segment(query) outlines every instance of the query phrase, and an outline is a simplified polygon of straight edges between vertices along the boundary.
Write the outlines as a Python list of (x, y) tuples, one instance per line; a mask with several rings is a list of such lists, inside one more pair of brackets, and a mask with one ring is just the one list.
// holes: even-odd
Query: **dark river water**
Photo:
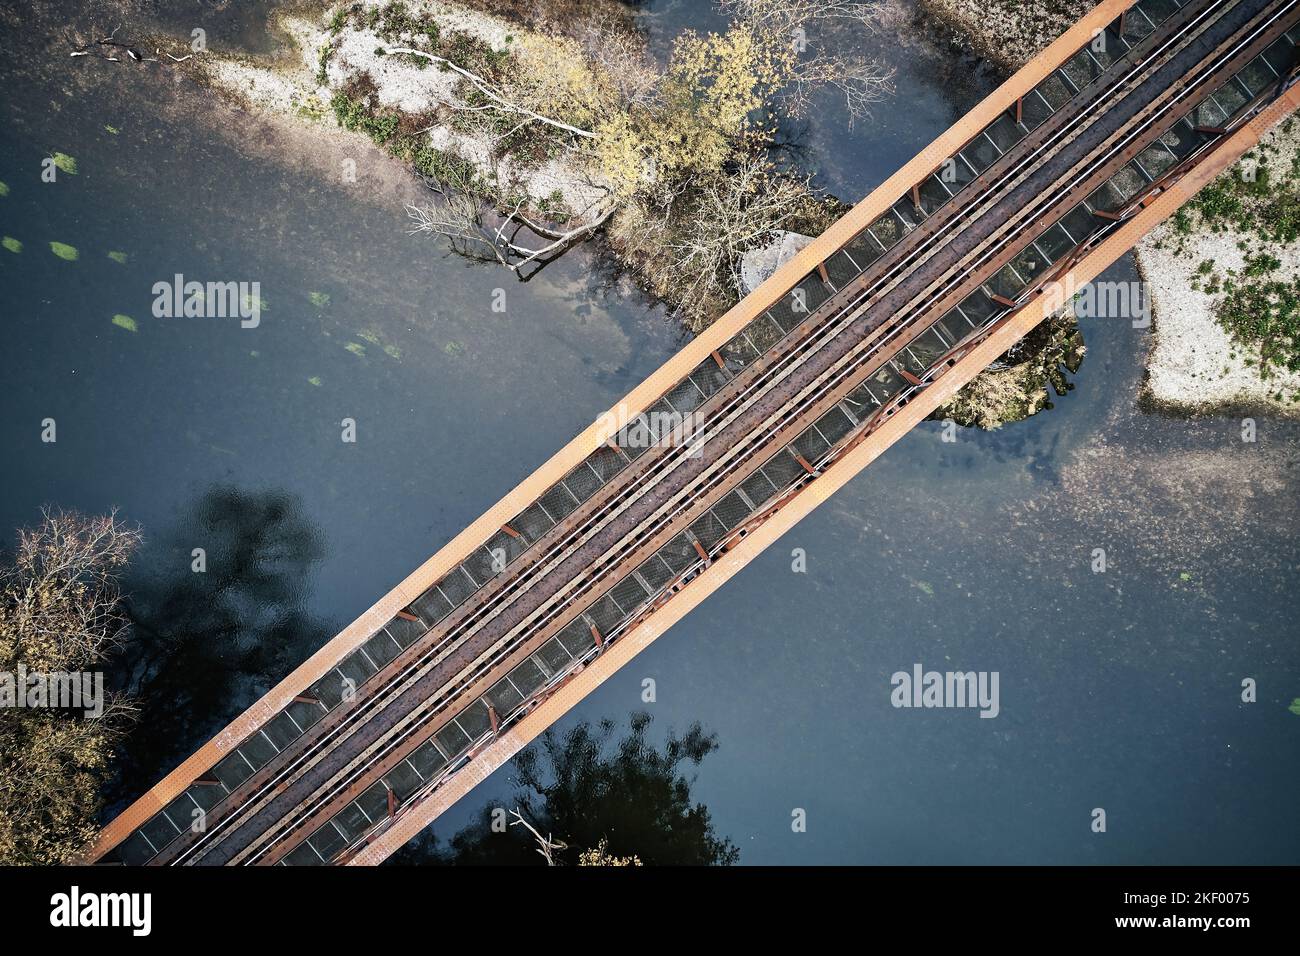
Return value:
[[(0, 249), (0, 317), (5, 325), (0, 532), (34, 522), (45, 503), (97, 513), (115, 507), (147, 535), (124, 584), (144, 639), (117, 676), (142, 694), (144, 710), (111, 796), (115, 808), (141, 792), (500, 497), (683, 344), (680, 327), (589, 247), (566, 256), (526, 284), (406, 234), (402, 204), (422, 188), (374, 148), (262, 123), (148, 67), (66, 58), (62, 27), (114, 24), (113, 6), (3, 4), (0, 232), (23, 243), (21, 253)], [(1088, 354), (1070, 392), (1045, 413), (993, 433), (961, 430), (947, 443), (937, 422), (919, 427), (568, 715), (557, 729), (649, 711), (652, 739), (699, 721), (719, 746), (686, 776), (742, 863), (1300, 863), (1300, 719), (1286, 708), (1300, 694), (1298, 426), (1260, 415), (1256, 443), (1242, 443), (1240, 416), (1172, 417), (1143, 409), (1138, 398), (1149, 334), (1123, 317), (1083, 319)], [(997, 78), (925, 36), (901, 6), (867, 46), (899, 69), (896, 94), (850, 131), (833, 95), (784, 127), (800, 166), (845, 201), (859, 199), (984, 95)], [(261, 282), (262, 321), (153, 318), (151, 285), (174, 276)], [(894, 709), (889, 676), (913, 668), (999, 672), (1000, 711)], [(207, 28), (211, 46), (268, 49), (259, 6), (190, 3), (144, 8), (127, 30)], [(681, 27), (720, 23), (706, 3), (649, 3), (638, 14), (658, 52)], [(444, 839), (469, 822), (486, 802), (511, 800), (515, 770), (505, 767), (434, 826)], [(57, 151), (76, 158), (77, 172), (41, 182), (42, 159)], [(210, 574), (196, 583), (190, 552), (206, 548)], [(359, 182), (340, 183), (339, 162), (355, 158)], [(340, 442), (342, 419), (356, 420), (357, 443)], [(57, 421), (57, 443), (41, 442), (42, 420)], [(74, 262), (51, 254), (52, 241), (77, 248)], [(1244, 679), (1258, 683), (1258, 702), (1242, 702)], [(1106, 833), (1092, 832), (1093, 809), (1106, 810)], [(806, 552), (806, 573), (791, 569), (794, 548)], [(642, 701), (643, 679), (655, 679), (656, 701)], [(506, 312), (492, 311), (494, 289), (505, 289)], [(1096, 548), (1106, 549), (1107, 571), (1093, 573)], [(1135, 278), (1127, 260), (1110, 277)]]

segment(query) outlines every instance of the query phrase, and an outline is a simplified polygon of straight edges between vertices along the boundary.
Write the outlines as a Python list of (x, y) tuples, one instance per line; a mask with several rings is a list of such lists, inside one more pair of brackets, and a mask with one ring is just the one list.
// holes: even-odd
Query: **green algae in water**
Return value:
[(322, 292), (313, 291), (308, 293), (309, 299), (314, 306), (319, 309), (323, 309), (329, 306), (331, 299), (330, 295)]
[(347, 351), (362, 357), (366, 356), (366, 351), (365, 347), (358, 343), (354, 342), (348, 342), (345, 347)]
[(78, 171), (77, 159), (67, 154), (60, 152), (55, 152), (52, 157), (54, 164), (59, 170), (72, 175), (77, 175)]
[(5, 197), (9, 195), (10, 190), (8, 185), (2, 181), (0, 181), (0, 197)]
[(136, 321), (129, 316), (122, 314), (115, 314), (112, 318), (113, 325), (123, 329), (134, 333), (138, 331), (138, 327)]
[(111, 125), (105, 124), (104, 129), (109, 133), (113, 135), (118, 135), (120, 131), (118, 128)]
[(384, 352), (390, 357), (394, 359), (400, 359), (402, 354), (401, 350), (398, 346), (391, 345), (384, 345), (383, 348)]
[(24, 245), (18, 240), (12, 237), (4, 236), (0, 243), (8, 251), (15, 254), (21, 253)]
[(360, 330), (357, 334), (358, 337), (372, 344), (379, 345), (380, 343), (380, 339), (377, 333), (370, 329)]
[(450, 341), (444, 345), (444, 352), (449, 356), (455, 357), (465, 351), (465, 346), (457, 341)]
[(318, 376), (313, 376), (308, 378), (308, 382), (312, 385), (318, 387), (322, 386), (322, 379)]
[(109, 251), (107, 254), (108, 258), (117, 263), (125, 265), (128, 260), (128, 256), (125, 252), (117, 251)]
[(66, 261), (76, 261), (79, 257), (79, 252), (75, 247), (61, 242), (51, 242), (50, 247), (53, 254)]
[(1300, 698), (1295, 698), (1287, 709), (1292, 713), (1300, 717)]

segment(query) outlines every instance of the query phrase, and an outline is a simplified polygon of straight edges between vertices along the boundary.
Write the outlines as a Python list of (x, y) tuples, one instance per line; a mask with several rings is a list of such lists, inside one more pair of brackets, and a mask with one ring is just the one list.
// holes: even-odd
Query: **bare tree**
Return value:
[(544, 837), (533, 825), (526, 820), (520, 811), (516, 808), (511, 812), (515, 819), (509, 826), (522, 825), (533, 835), (538, 845), (536, 850), (545, 860), (548, 866), (554, 866), (558, 865), (554, 857), (555, 852), (567, 849), (567, 844), (554, 840), (550, 834)]
[(746, 154), (729, 176), (715, 178), (700, 187), (696, 212), (687, 217), (682, 232), (670, 245), (674, 271), (681, 277), (681, 301), (702, 304), (717, 300), (730, 301), (740, 288), (740, 262), (744, 253), (757, 246), (800, 210), (808, 195), (806, 183), (783, 175), (774, 175), (769, 164), (759, 156)]
[[(526, 280), (569, 248), (602, 228), (617, 207), (612, 203), (582, 211), (577, 218), (581, 224), (566, 229), (554, 227), (525, 210), (523, 199), (517, 199), (506, 214), (492, 213), (492, 203), (481, 192), (476, 181), (468, 173), (452, 170), (442, 181), (430, 180), (429, 184), (436, 194), (434, 201), (421, 206), (406, 204), (411, 235), (443, 236), (454, 251), (469, 258), (496, 262), (514, 271), (522, 280)], [(489, 215), (496, 221), (494, 226), (487, 221)]]
[(810, 40), (809, 31), (818, 27), (873, 32), (876, 28), (877, 3), (873, 0), (718, 0), (719, 9), (742, 23), (789, 39), (795, 55), (786, 92), (786, 107), (795, 115), (803, 113), (816, 89), (834, 88), (842, 95), (849, 115), (849, 125), (869, 115), (871, 107), (892, 90), (895, 70), (859, 53), (831, 50)]
[[(120, 607), (116, 579), (140, 539), (140, 532), (121, 523), (114, 514), (91, 518), (71, 512), (45, 510), (38, 526), (21, 531), (12, 561), (0, 569), (0, 669), (11, 678), (21, 664), (30, 673), (68, 673), (102, 667), (107, 654), (122, 642), (127, 621)], [(106, 695), (103, 711), (94, 720), (49, 707), (26, 707), (8, 712), (0, 723), (0, 864), (62, 864), (74, 861), (89, 845), (97, 829), (102, 787), (113, 750), (136, 707), (118, 695)], [(14, 693), (27, 693), (15, 682)]]

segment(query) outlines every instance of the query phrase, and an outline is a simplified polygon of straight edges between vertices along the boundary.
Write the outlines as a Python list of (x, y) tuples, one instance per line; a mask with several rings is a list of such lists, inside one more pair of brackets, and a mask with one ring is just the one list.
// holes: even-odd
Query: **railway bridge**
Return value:
[(106, 827), (90, 855), (102, 863), (265, 865), (374, 864), (396, 850), (1061, 305), (1061, 291), (1087, 283), (1300, 104), (1300, 0), (1105, 0), (694, 341)]

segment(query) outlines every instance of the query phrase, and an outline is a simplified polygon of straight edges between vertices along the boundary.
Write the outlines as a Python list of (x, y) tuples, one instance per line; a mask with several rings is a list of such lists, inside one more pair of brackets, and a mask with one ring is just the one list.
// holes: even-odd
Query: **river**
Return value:
[[(670, 356), (686, 339), (677, 324), (589, 246), (571, 252), (527, 283), (406, 234), (401, 200), (419, 198), (421, 186), (376, 149), (265, 124), (149, 67), (65, 57), (58, 26), (111, 23), (115, 5), (23, 4), (24, 30), (5, 3), (0, 231), (22, 242), (21, 253), (0, 250), (1, 313), (6, 331), (0, 522), (6, 536), (49, 504), (95, 513), (117, 507), (147, 535), (124, 586), (147, 639), (118, 677), (144, 691), (141, 730), (128, 742), (110, 810), (137, 796)], [(1300, 426), (1260, 417), (1256, 442), (1243, 442), (1240, 416), (1169, 417), (1138, 400), (1149, 331), (1115, 315), (1081, 320), (1088, 353), (1071, 390), (1044, 413), (993, 433), (959, 429), (953, 442), (927, 421), (578, 706), (556, 729), (649, 711), (653, 737), (699, 720), (720, 746), (689, 773), (692, 794), (747, 863), (1299, 863), (1300, 719), (1286, 708), (1300, 693), (1297, 472)], [(997, 77), (935, 40), (900, 6), (868, 50), (899, 67), (896, 93), (854, 128), (828, 93), (804, 119), (782, 123), (795, 163), (843, 200), (859, 199), (990, 90)], [(228, 319), (154, 319), (152, 285), (180, 273), (188, 278), (259, 281), (263, 313), (256, 329)], [(890, 701), (892, 673), (925, 669), (999, 672), (1000, 711), (895, 709)], [(209, 44), (267, 50), (259, 5), (137, 5), (128, 30), (207, 28)], [(708, 4), (651, 0), (637, 14), (659, 53), (681, 27), (718, 24)], [(504, 767), (433, 827), (444, 838), (466, 825), (486, 801), (510, 801), (514, 771)], [(41, 160), (56, 150), (75, 158), (77, 171), (42, 183)], [(192, 549), (205, 548), (209, 572), (191, 573)], [(358, 183), (337, 175), (344, 158), (357, 159)], [(73, 262), (50, 253), (51, 241), (77, 248)], [(1241, 701), (1245, 678), (1258, 682), (1258, 702)], [(43, 419), (57, 422), (57, 442), (41, 442)], [(1106, 810), (1107, 832), (1092, 832), (1093, 809)], [(344, 419), (356, 421), (357, 442), (340, 441)], [(643, 679), (655, 679), (655, 702), (642, 700)], [(794, 548), (806, 554), (806, 572), (792, 570)], [(1093, 571), (1096, 548), (1106, 550), (1107, 570)], [(1126, 258), (1110, 277), (1135, 279)]]

